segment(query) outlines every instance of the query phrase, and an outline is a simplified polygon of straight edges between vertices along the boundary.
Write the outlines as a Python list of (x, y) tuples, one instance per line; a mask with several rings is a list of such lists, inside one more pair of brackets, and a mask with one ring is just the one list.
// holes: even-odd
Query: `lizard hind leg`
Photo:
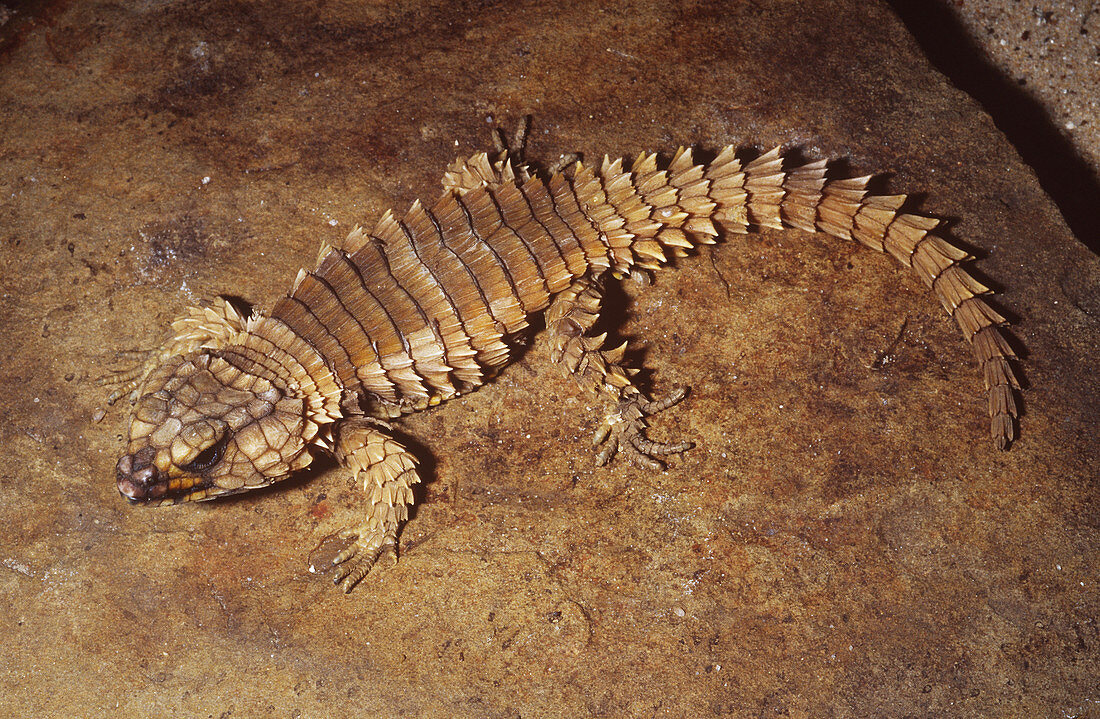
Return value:
[[(517, 169), (516, 173), (523, 181), (530, 177), (531, 162), (527, 156), (527, 143), (530, 132), (532, 120), (532, 115), (525, 115), (516, 122), (516, 126), (510, 137), (506, 133), (505, 129), (498, 126), (492, 134), (495, 156), (498, 161), (510, 160)], [(581, 160), (581, 154), (573, 152), (563, 154), (552, 164), (542, 168), (547, 176), (552, 176), (563, 171), (568, 167)]]
[(607, 416), (594, 436), (594, 446), (602, 446), (596, 457), (597, 466), (606, 465), (618, 452), (626, 455), (636, 466), (655, 471), (663, 470), (665, 465), (656, 457), (682, 453), (695, 445), (689, 441), (663, 443), (650, 440), (645, 434), (645, 417), (650, 416), (676, 405), (687, 396), (687, 388), (679, 387), (663, 397), (652, 400), (647, 399), (642, 393), (631, 385), (632, 392), (625, 393), (615, 410)]
[[(531, 115), (525, 115), (517, 121), (515, 129), (509, 136), (502, 127), (495, 128), (491, 135), (494, 151), (490, 154), (480, 152), (468, 158), (458, 158), (448, 168), (441, 181), (445, 194), (462, 196), (471, 191), (484, 186), (495, 189), (508, 184), (522, 184), (528, 181), (534, 173), (528, 163), (526, 152), (531, 123)], [(555, 174), (581, 159), (577, 153), (564, 154), (551, 166), (544, 168), (548, 176)]]
[(551, 338), (551, 359), (575, 378), (582, 388), (594, 395), (608, 396), (616, 401), (616, 407), (607, 416), (594, 436), (594, 445), (600, 448), (596, 457), (597, 466), (606, 464), (619, 452), (638, 467), (658, 471), (665, 467), (657, 457), (681, 453), (691, 448), (693, 443), (686, 441), (667, 443), (656, 442), (646, 437), (646, 418), (677, 404), (688, 394), (686, 388), (677, 388), (664, 397), (651, 400), (634, 385), (627, 370), (620, 365), (627, 343), (610, 350), (601, 349), (606, 335), (587, 336), (596, 321), (603, 292), (601, 281), (583, 276), (557, 296), (547, 311), (546, 322)]
[(347, 594), (367, 575), (380, 557), (387, 553), (396, 564), (398, 531), (408, 517), (408, 506), (414, 502), (412, 486), (420, 481), (416, 470), (416, 458), (383, 430), (389, 428), (383, 423), (365, 418), (352, 418), (339, 423), (335, 428), (333, 448), (337, 460), (361, 481), (370, 505), (365, 519), (360, 525), (347, 527), (326, 538), (310, 555), (310, 571), (324, 571), (335, 568), (334, 582)]

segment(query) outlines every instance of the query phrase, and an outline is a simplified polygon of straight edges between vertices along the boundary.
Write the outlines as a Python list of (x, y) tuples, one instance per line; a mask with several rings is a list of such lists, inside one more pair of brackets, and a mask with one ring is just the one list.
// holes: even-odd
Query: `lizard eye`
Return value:
[(221, 458), (223, 452), (228, 442), (228, 434), (217, 442), (201, 452), (190, 462), (185, 465), (181, 466), (182, 470), (189, 473), (196, 473), (201, 472), (217, 463)]

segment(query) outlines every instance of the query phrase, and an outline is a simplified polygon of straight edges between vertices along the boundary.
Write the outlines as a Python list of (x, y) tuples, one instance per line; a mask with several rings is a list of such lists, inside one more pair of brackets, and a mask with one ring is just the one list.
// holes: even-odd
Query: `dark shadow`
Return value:
[(1065, 138), (1051, 120), (1043, 107), (1016, 82), (995, 67), (962, 27), (944, 3), (925, 0), (887, 0), (914, 36), (934, 66), (957, 86), (980, 103), (1024, 159), (1035, 171), (1042, 186), (1058, 207), (1071, 231), (1094, 253), (1100, 254), (1100, 183), (1094, 171)]

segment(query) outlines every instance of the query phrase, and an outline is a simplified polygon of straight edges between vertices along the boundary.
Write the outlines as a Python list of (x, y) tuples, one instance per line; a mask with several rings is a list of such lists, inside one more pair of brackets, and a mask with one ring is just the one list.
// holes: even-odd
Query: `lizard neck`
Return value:
[(242, 332), (235, 336), (218, 354), (246, 373), (267, 378), (282, 391), (303, 400), (307, 418), (319, 426), (337, 421), (344, 416), (341, 401), (345, 394), (345, 388), (317, 350), (278, 319), (256, 314), (247, 321)]

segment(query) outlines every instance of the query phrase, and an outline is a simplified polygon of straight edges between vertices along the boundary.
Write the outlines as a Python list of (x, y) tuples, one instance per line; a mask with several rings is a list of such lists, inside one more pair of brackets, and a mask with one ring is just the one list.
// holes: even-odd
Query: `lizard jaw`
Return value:
[(132, 503), (161, 504), (172, 504), (206, 498), (224, 491), (210, 492), (211, 489), (217, 490), (208, 479), (201, 476), (166, 477), (155, 465), (149, 462), (145, 452), (140, 451), (133, 455), (128, 454), (122, 457), (117, 464), (117, 486), (120, 493)]

